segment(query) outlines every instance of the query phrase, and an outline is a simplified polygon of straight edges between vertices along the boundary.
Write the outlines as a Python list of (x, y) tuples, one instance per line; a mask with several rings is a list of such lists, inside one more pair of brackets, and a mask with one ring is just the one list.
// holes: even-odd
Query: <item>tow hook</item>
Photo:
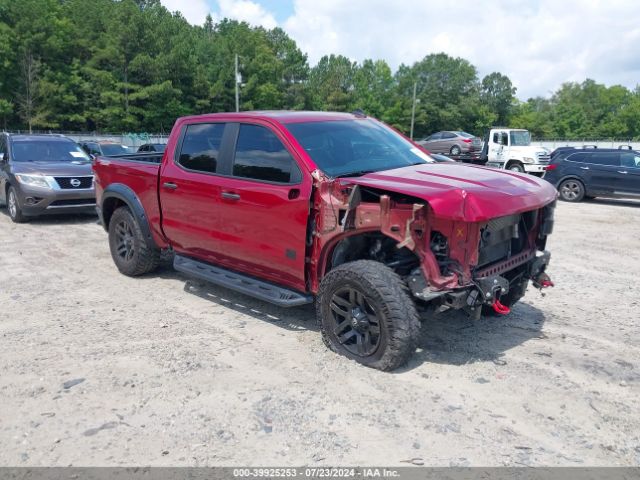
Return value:
[(555, 286), (554, 283), (546, 273), (542, 272), (540, 274), (533, 279), (533, 283), (534, 287), (539, 289), (542, 290), (542, 289)]
[(496, 299), (492, 305), (493, 310), (497, 313), (501, 315), (506, 315), (510, 313), (511, 312), (510, 308), (504, 305), (497, 299)]

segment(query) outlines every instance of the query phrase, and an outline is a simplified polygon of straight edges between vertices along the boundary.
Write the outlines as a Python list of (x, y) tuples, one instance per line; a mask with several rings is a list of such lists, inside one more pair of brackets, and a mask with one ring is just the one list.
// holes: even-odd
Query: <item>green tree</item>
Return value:
[(0, 99), (0, 116), (2, 117), (3, 121), (3, 127), (5, 131), (7, 128), (7, 117), (12, 114), (14, 108), (13, 103), (9, 101), (4, 99)]

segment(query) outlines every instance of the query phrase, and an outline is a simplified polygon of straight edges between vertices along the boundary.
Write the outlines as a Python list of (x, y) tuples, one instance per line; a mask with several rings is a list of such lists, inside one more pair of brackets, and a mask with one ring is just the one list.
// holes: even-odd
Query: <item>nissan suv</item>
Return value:
[(0, 204), (6, 205), (10, 218), (17, 223), (25, 222), (31, 217), (44, 214), (59, 213), (95, 213), (95, 192), (90, 158), (72, 139), (59, 135), (30, 135), (1, 133), (0, 138)]
[(553, 184), (558, 190), (561, 199), (570, 202), (579, 202), (584, 199), (596, 197), (617, 197), (640, 198), (640, 152), (631, 150), (591, 148), (563, 150), (551, 159), (543, 178)]

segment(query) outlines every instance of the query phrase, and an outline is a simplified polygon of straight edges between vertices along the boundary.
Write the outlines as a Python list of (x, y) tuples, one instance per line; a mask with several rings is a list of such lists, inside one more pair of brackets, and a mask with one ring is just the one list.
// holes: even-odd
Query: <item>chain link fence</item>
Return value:
[[(94, 141), (108, 141), (135, 148), (147, 143), (157, 143), (166, 144), (168, 139), (168, 135), (160, 134), (152, 134), (144, 132), (113, 133), (91, 132), (52, 131), (34, 131), (30, 134), (56, 134), (66, 136), (79, 143)], [(12, 130), (7, 133), (25, 134), (29, 134), (29, 131), (19, 130)]]

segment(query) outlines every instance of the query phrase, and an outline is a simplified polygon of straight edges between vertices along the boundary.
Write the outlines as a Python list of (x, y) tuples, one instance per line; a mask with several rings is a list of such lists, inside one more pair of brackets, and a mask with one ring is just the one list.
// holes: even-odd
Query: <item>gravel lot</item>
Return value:
[(12, 225), (4, 210), (0, 211), (0, 335), (0, 465), (321, 465), (404, 465), (408, 462), (441, 465), (640, 465), (640, 295), (640, 203), (599, 200), (576, 205), (560, 203), (555, 232), (548, 245), (553, 257), (549, 272), (557, 285), (545, 297), (532, 288), (510, 316), (473, 322), (460, 313), (425, 320), (420, 349), (406, 368), (390, 374), (364, 368), (326, 350), (317, 331), (312, 307), (285, 310), (183, 277), (167, 267), (156, 275), (133, 279), (118, 274), (110, 258), (106, 235), (93, 217), (44, 218), (25, 225)]

